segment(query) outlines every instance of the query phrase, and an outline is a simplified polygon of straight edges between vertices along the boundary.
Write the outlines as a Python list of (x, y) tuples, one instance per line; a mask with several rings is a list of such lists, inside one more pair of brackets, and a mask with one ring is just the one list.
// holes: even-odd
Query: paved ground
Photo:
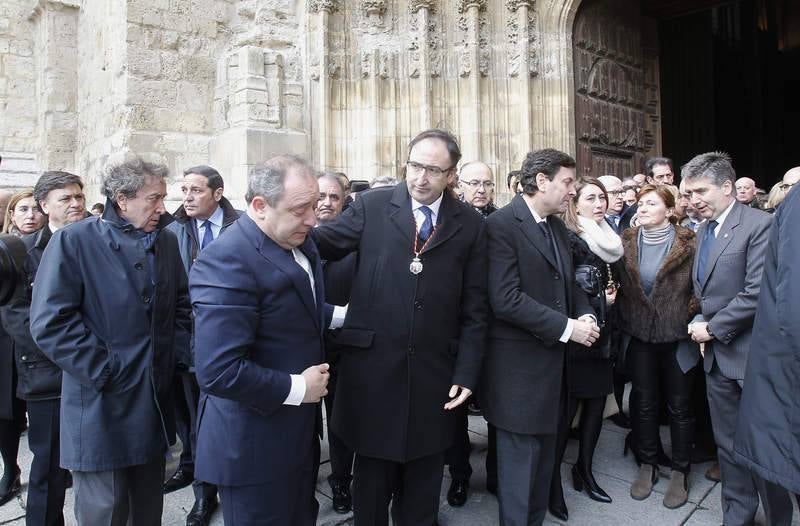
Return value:
[[(571, 443), (561, 467), (565, 488), (564, 493), (570, 516), (569, 525), (648, 525), (693, 526), (721, 524), (720, 485), (706, 480), (703, 475), (709, 464), (693, 466), (690, 478), (690, 502), (675, 511), (664, 507), (661, 502), (668, 483), (669, 472), (661, 470), (661, 478), (650, 498), (644, 501), (635, 501), (629, 497), (629, 487), (637, 471), (632, 455), (622, 456), (625, 431), (607, 421), (601, 435), (594, 462), (595, 476), (599, 483), (615, 501), (610, 504), (598, 503), (573, 490), (569, 481), (569, 470), (577, 455), (575, 443)], [(472, 464), (475, 471), (472, 480), (472, 490), (467, 504), (461, 508), (452, 508), (447, 504), (445, 494), (449, 484), (447, 471), (443, 482), (439, 523), (443, 526), (485, 526), (497, 524), (497, 502), (494, 496), (486, 492), (484, 464), (487, 444), (485, 421), (480, 417), (470, 417), (471, 438), (473, 443)], [(323, 463), (320, 471), (317, 496), (320, 503), (319, 526), (352, 525), (352, 515), (338, 515), (332, 511), (329, 488), (326, 481), (329, 470), (327, 447), (323, 444)], [(19, 460), (23, 473), (23, 495), (0, 508), (0, 525), (24, 525), (26, 485), (31, 456), (27, 446), (27, 437), (23, 436)], [(176, 526), (185, 524), (185, 517), (194, 502), (190, 487), (166, 496), (162, 524)], [(70, 490), (67, 496), (66, 524), (75, 525), (72, 509), (73, 497)], [(219, 510), (211, 523), (215, 526), (223, 526), (222, 516)], [(669, 452), (667, 429), (661, 428), (665, 445)], [(549, 516), (545, 524), (564, 524)], [(793, 526), (800, 526), (800, 514), (796, 513)], [(168, 467), (168, 474), (173, 471), (176, 463), (174, 459)], [(759, 513), (759, 524), (764, 525), (763, 514)]]

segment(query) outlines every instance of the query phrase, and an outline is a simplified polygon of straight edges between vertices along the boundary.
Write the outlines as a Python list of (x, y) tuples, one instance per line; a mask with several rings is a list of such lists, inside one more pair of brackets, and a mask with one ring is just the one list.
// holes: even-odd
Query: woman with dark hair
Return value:
[(601, 430), (606, 399), (612, 392), (612, 363), (610, 349), (610, 329), (607, 325), (609, 308), (615, 303), (617, 291), (611, 266), (621, 259), (624, 252), (620, 238), (605, 220), (608, 200), (606, 189), (597, 178), (583, 178), (576, 183), (576, 193), (563, 217), (568, 230), (569, 241), (576, 272), (576, 281), (587, 294), (601, 330), (600, 338), (588, 349), (570, 344), (567, 349), (567, 376), (568, 404), (567, 411), (559, 425), (556, 462), (551, 481), (549, 512), (561, 520), (568, 520), (568, 511), (564, 502), (559, 466), (563, 458), (570, 427), (580, 403), (582, 407), (579, 426), (579, 452), (577, 461), (571, 470), (575, 490), (585, 490), (589, 497), (596, 501), (608, 503), (612, 500), (595, 480), (592, 471), (592, 460)]
[(678, 508), (688, 500), (688, 476), (690, 468), (690, 454), (693, 437), (693, 421), (690, 408), (690, 372), (683, 372), (675, 355), (680, 342), (687, 339), (687, 324), (696, 308), (691, 275), (695, 249), (695, 235), (690, 229), (676, 225), (674, 194), (666, 186), (645, 185), (638, 194), (638, 226), (623, 233), (622, 238), (625, 256), (618, 301), (620, 328), (629, 342), (627, 354), (632, 378), (631, 415), (635, 450), (641, 463), (638, 475), (629, 490), (633, 499), (642, 500), (648, 497), (658, 479), (658, 453), (660, 393), (665, 393), (670, 423), (672, 450), (672, 476), (662, 504), (669, 508)]

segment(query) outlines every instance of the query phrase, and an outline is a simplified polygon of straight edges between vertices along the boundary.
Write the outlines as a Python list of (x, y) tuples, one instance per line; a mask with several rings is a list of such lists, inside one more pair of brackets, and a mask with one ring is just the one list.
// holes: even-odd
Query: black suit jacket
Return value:
[(608, 216), (604, 217), (606, 221), (618, 235), (620, 234), (631, 226), (630, 224), (633, 217), (638, 212), (638, 205), (625, 205), (620, 215), (620, 220), (618, 225), (615, 225), (613, 221), (608, 218)]
[(489, 240), (489, 295), (493, 316), (490, 321), (489, 344), (484, 367), (483, 386), (483, 408), (486, 419), (501, 429), (522, 434), (554, 434), (558, 423), (566, 345), (559, 341), (569, 319), (594, 313), (585, 294), (574, 282), (574, 270), (566, 226), (558, 217), (550, 216), (548, 220), (559, 250), (563, 271), (557, 265), (551, 248), (522, 196), (515, 196), (510, 203), (487, 219)]
[(358, 260), (347, 316), (337, 341), (342, 345), (332, 423), (333, 432), (350, 448), (362, 455), (404, 462), (446, 450), (453, 443), (456, 421), (454, 413), (443, 409), (451, 385), (456, 384), (475, 390), (484, 353), (488, 312), (486, 289), (487, 262), (485, 225), (481, 216), (445, 192), (438, 215), (435, 233), (421, 254), (424, 270), (416, 276), (409, 271), (416, 228), (406, 184), (381, 188), (362, 193), (336, 220), (311, 231), (323, 258), (333, 261), (357, 250)]

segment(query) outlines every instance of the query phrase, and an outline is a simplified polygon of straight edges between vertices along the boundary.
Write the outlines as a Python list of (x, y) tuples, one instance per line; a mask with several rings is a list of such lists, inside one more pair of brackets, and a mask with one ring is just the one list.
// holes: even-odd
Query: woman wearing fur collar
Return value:
[(676, 357), (679, 342), (687, 338), (687, 323), (696, 308), (693, 294), (691, 273), (695, 249), (695, 236), (692, 230), (676, 225), (674, 195), (664, 186), (645, 185), (638, 194), (638, 212), (639, 226), (624, 231), (622, 238), (625, 255), (618, 301), (621, 329), (630, 339), (627, 356), (632, 379), (631, 410), (635, 450), (641, 463), (639, 474), (629, 490), (633, 499), (642, 500), (648, 497), (658, 479), (659, 393), (665, 393), (669, 414), (672, 449), (672, 476), (662, 503), (669, 508), (681, 507), (687, 501), (691, 446), (693, 439), (693, 424), (690, 407), (690, 372), (683, 373)]
[(589, 349), (570, 345), (567, 351), (567, 367), (568, 409), (559, 427), (556, 464), (551, 482), (549, 510), (556, 518), (567, 521), (568, 513), (563, 497), (559, 467), (563, 457), (570, 425), (575, 417), (579, 401), (582, 405), (579, 428), (580, 442), (578, 459), (572, 470), (573, 483), (576, 490), (584, 489), (592, 500), (609, 503), (611, 499), (595, 480), (592, 471), (592, 461), (602, 425), (605, 402), (612, 389), (612, 363), (610, 348), (609, 310), (615, 301), (617, 292), (612, 267), (624, 255), (620, 238), (604, 219), (609, 200), (605, 187), (596, 178), (582, 178), (576, 185), (576, 192), (563, 218), (569, 230), (570, 245), (576, 270), (576, 280), (587, 294), (601, 329), (600, 339)]

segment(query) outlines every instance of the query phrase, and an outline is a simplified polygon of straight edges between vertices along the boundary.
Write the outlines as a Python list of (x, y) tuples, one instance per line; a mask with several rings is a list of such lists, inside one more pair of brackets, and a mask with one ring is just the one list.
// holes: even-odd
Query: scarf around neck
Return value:
[(599, 257), (606, 263), (614, 263), (622, 257), (623, 253), (623, 248), (620, 236), (616, 234), (610, 225), (604, 220), (598, 223), (590, 219), (578, 216), (579, 225), (582, 231), (579, 235), (587, 244), (592, 252)]

